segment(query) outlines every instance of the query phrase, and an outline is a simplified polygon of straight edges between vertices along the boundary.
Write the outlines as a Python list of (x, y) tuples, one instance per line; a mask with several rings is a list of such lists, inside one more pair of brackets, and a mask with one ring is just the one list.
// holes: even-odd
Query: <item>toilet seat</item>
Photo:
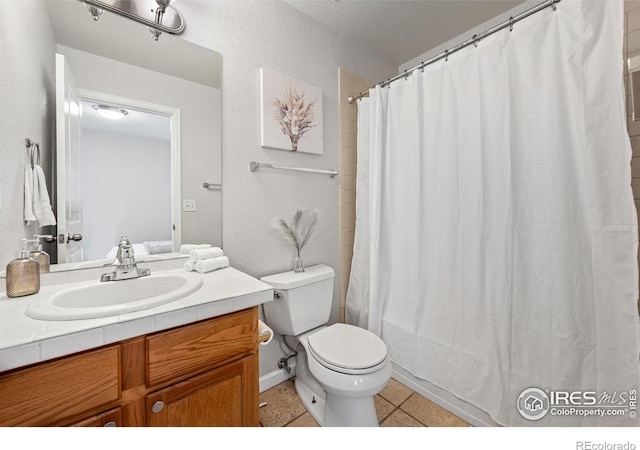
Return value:
[(324, 367), (337, 372), (349, 374), (365, 374), (377, 371), (387, 360), (387, 347), (379, 337), (367, 330), (354, 326), (341, 323), (337, 323), (312, 334), (308, 338), (309, 352), (314, 359)]

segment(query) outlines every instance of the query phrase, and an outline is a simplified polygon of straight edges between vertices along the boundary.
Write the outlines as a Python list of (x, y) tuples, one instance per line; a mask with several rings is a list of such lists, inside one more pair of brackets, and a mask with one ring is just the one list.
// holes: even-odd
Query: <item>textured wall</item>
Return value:
[[(25, 137), (40, 143), (41, 153), (41, 164), (46, 173), (50, 173), (51, 165), (55, 107), (54, 82), (55, 78), (54, 65), (55, 41), (44, 6), (39, 2), (13, 2), (1, 1), (0, 6), (0, 213), (0, 229), (3, 237), (30, 236), (41, 231), (36, 226), (24, 227), (23, 216), (23, 178), (27, 155), (24, 143)], [(16, 256), (18, 242), (13, 239), (3, 239), (0, 245), (0, 271), (4, 271), (4, 265)], [(27, 40), (22, 37), (28, 32), (31, 37)], [(51, 180), (48, 178), (49, 190), (51, 194)], [(14, 73), (20, 73), (21, 77), (15, 77)], [(48, 232), (50, 227), (41, 230)]]
[[(338, 180), (321, 175), (261, 170), (251, 173), (248, 166), (251, 160), (303, 167), (326, 169), (339, 167), (338, 68), (343, 67), (371, 79), (384, 79), (397, 72), (397, 68), (385, 62), (375, 54), (351, 42), (280, 1), (259, 1), (225, 0), (210, 2), (199, 0), (180, 0), (179, 8), (188, 23), (183, 38), (220, 52), (222, 56), (223, 246), (233, 266), (255, 277), (290, 270), (294, 254), (291, 247), (273, 227), (279, 217), (290, 218), (298, 206), (319, 210), (319, 220), (315, 235), (302, 253), (306, 265), (324, 263), (333, 267), (336, 272), (332, 320), (337, 322), (339, 315), (339, 267)], [(260, 145), (259, 70), (262, 66), (320, 88), (323, 92), (324, 152), (322, 156), (264, 149)], [(260, 362), (261, 375), (277, 370), (277, 361), (282, 355), (277, 339), (261, 349)]]

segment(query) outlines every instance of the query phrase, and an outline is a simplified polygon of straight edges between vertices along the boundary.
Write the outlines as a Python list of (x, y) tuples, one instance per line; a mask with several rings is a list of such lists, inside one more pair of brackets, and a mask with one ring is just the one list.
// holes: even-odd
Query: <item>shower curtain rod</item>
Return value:
[[(497, 25), (482, 33), (474, 35), (472, 38), (457, 45), (450, 49), (446, 50), (438, 55), (411, 68), (397, 75), (379, 83), (375, 84), (372, 88), (377, 86), (384, 87), (389, 85), (393, 82), (403, 78), (407, 78), (415, 70), (423, 68), (442, 59), (446, 59), (452, 54), (471, 45), (476, 45), (481, 40), (503, 29), (509, 27), (511, 31), (514, 24), (532, 15), (549, 7), (556, 9), (556, 4), (563, 0), (546, 0), (546, 1), (523, 12)], [(347, 99), (350, 104), (356, 100), (368, 95), (367, 90)]]

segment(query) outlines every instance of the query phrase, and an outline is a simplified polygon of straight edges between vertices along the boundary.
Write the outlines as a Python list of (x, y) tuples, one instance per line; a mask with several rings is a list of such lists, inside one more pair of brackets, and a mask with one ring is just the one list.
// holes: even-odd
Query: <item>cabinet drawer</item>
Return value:
[(70, 426), (74, 427), (118, 427), (123, 426), (122, 413), (122, 408), (118, 407), (117, 408), (98, 414), (75, 423)]
[(65, 418), (88, 411), (119, 399), (121, 395), (121, 390), (119, 374), (120, 370), (120, 347), (117, 345), (39, 365), (0, 376), (0, 426), (46, 426), (57, 422)]
[(186, 376), (198, 371), (211, 367), (228, 359), (242, 357), (257, 351), (257, 307), (253, 308), (222, 316), (186, 327), (157, 333), (146, 338), (147, 358), (148, 365), (147, 376), (147, 386), (151, 387), (175, 379)]

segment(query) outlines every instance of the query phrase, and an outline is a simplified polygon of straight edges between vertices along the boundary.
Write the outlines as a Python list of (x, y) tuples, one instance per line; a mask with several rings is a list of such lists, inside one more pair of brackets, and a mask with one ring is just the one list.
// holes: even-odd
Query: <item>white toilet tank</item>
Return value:
[(330, 267), (323, 264), (305, 268), (305, 272), (296, 273), (292, 271), (261, 277), (262, 281), (272, 286), (276, 292), (282, 293), (282, 298), (275, 298), (272, 302), (263, 303), (266, 323), (278, 333), (282, 335), (296, 336), (327, 323), (330, 315), (333, 295), (334, 270)]

